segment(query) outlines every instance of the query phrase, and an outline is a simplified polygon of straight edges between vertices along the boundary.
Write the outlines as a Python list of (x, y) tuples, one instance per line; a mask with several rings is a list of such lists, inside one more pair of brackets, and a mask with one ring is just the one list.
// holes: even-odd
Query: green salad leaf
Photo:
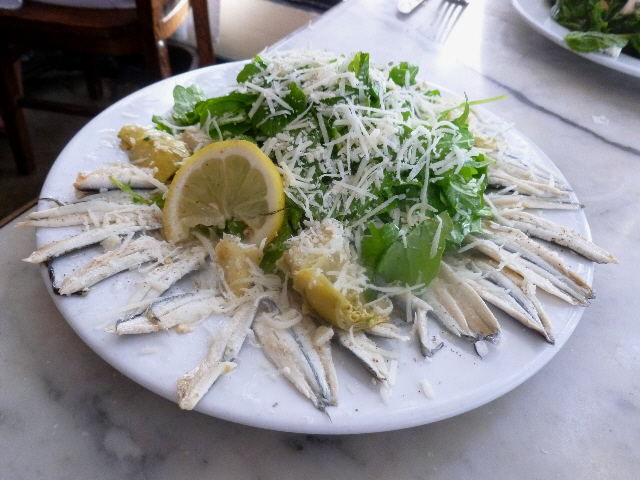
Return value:
[[(376, 265), (376, 272), (388, 282), (398, 282), (403, 285), (427, 284), (437, 276), (441, 260), (445, 247), (447, 238), (453, 227), (452, 221), (447, 213), (443, 212), (436, 217), (430, 219), (415, 227), (407, 233), (404, 240), (399, 237), (384, 251)], [(437, 243), (434, 247), (437, 236)]]
[(302, 221), (304, 216), (304, 211), (288, 199), (285, 199), (285, 216), (283, 224), (275, 238), (271, 243), (266, 246), (264, 253), (263, 259), (260, 265), (263, 270), (267, 273), (277, 273), (276, 262), (288, 248), (286, 242), (300, 230)]
[(109, 176), (110, 179), (118, 188), (131, 196), (134, 203), (139, 203), (149, 205), (157, 204), (160, 208), (164, 208), (164, 199), (161, 194), (148, 199), (142, 196), (137, 193), (131, 188), (130, 183), (125, 185), (112, 176)]
[(571, 50), (583, 53), (596, 51), (615, 54), (621, 49), (629, 54), (640, 57), (640, 7), (636, 4), (635, 8), (628, 8), (628, 0), (609, 0), (605, 1), (597, 0), (556, 0), (551, 9), (551, 15), (554, 20), (570, 30), (564, 39)]
[(392, 223), (387, 223), (378, 228), (371, 222), (369, 228), (370, 235), (363, 238), (361, 245), (361, 257), (362, 263), (368, 271), (370, 277), (374, 278), (377, 266), (386, 250), (397, 240), (400, 228)]
[(568, 46), (573, 50), (577, 52), (584, 53), (596, 51), (607, 51), (613, 49), (621, 49), (627, 45), (629, 40), (622, 35), (602, 33), (600, 32), (584, 32), (574, 31), (569, 33), (565, 36), (565, 40)]
[(410, 64), (407, 62), (401, 62), (392, 68), (388, 77), (398, 85), (405, 86), (414, 85), (416, 82), (416, 77), (419, 71), (419, 67), (415, 65)]
[(243, 83), (248, 81), (254, 76), (262, 72), (266, 67), (265, 62), (257, 55), (253, 58), (253, 62), (247, 63), (238, 75), (236, 81), (239, 83)]

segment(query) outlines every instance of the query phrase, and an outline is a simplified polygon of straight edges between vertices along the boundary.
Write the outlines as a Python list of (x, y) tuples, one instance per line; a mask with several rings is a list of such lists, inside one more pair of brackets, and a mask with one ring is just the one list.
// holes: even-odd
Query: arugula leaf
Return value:
[[(399, 64), (393, 67), (389, 74), (389, 78), (397, 85), (401, 86), (405, 86), (414, 85), (416, 82), (416, 77), (419, 70), (419, 66), (410, 64), (407, 62), (400, 62)], [(407, 84), (407, 73), (409, 82)]]
[(173, 93), (174, 101), (174, 111), (179, 114), (182, 114), (193, 110), (197, 102), (206, 100), (206, 94), (196, 85), (192, 85), (188, 87), (177, 85), (174, 89)]
[(238, 115), (246, 114), (246, 110), (251, 108), (252, 104), (258, 99), (258, 94), (249, 94), (233, 92), (225, 96), (212, 98), (205, 101), (199, 108), (199, 120), (201, 124), (205, 123), (208, 117), (217, 118), (229, 114), (233, 116)]
[(173, 128), (168, 125), (168, 123), (169, 123), (165, 117), (158, 115), (153, 115), (152, 118), (152, 122), (156, 124), (156, 129), (162, 131), (166, 132), (172, 135), (173, 135)]
[[(209, 131), (210, 137), (214, 140), (224, 140), (229, 138), (240, 137), (244, 139), (250, 138), (253, 143), (255, 143), (255, 139), (246, 136), (245, 133), (252, 129), (252, 123), (248, 121), (243, 121), (241, 122), (230, 123), (218, 125), (218, 129), (212, 126)], [(221, 133), (222, 138), (219, 138)], [(220, 134), (218, 132), (219, 129)]]
[(269, 137), (272, 137), (283, 131), (287, 125), (305, 110), (306, 106), (306, 96), (303, 91), (299, 89), (294, 81), (289, 85), (290, 91), (283, 99), (290, 108), (289, 113), (284, 113), (270, 117), (271, 112), (268, 106), (264, 104), (259, 107), (251, 120), (254, 127), (262, 134)]
[[(348, 67), (348, 71), (354, 72), (358, 81), (366, 88), (367, 94), (364, 100), (364, 105), (376, 108), (380, 108), (381, 87), (376, 83), (371, 81), (370, 74), (370, 57), (369, 53), (357, 52)], [(348, 95), (353, 95), (360, 96), (361, 90), (348, 85), (344, 88)], [(338, 103), (344, 101), (342, 97), (338, 97), (330, 100), (332, 104)]]
[(241, 220), (232, 219), (227, 221), (225, 230), (228, 230), (231, 234), (239, 237), (243, 237), (243, 232), (247, 229), (248, 225)]
[(484, 200), (484, 192), (487, 184), (486, 175), (487, 166), (490, 162), (484, 155), (480, 154), (471, 161), (466, 162), (458, 173), (451, 171), (445, 172), (442, 179), (438, 180), (434, 185), (433, 194), (437, 192), (439, 202), (432, 201), (432, 197), (429, 198), (429, 203), (434, 207), (438, 203), (447, 211), (453, 221), (454, 227), (449, 239), (450, 246), (459, 245), (467, 234), (481, 231), (481, 222), (483, 217), (492, 216), (491, 210), (485, 207)]
[(369, 93), (370, 106), (374, 108), (380, 108), (381, 104), (381, 88), (379, 84), (372, 82), (370, 86)]
[(629, 43), (628, 48), (624, 51), (640, 58), (640, 10), (636, 9), (630, 12), (626, 10), (627, 0), (609, 0), (605, 1), (597, 0), (556, 0), (550, 12), (553, 19), (572, 31), (564, 38), (570, 49), (580, 52), (601, 51), (614, 54)]
[[(441, 260), (445, 247), (447, 238), (454, 227), (448, 213), (444, 212), (435, 217), (427, 220), (414, 228), (406, 234), (406, 248), (402, 238), (397, 238), (394, 242), (382, 255), (377, 266), (377, 273), (383, 277), (387, 282), (398, 282), (403, 285), (415, 285), (421, 283), (428, 285), (438, 274)], [(436, 251), (432, 253), (432, 245), (439, 230), (439, 236)]]
[(173, 110), (173, 120), (180, 125), (189, 125), (194, 123), (198, 120), (195, 118), (189, 118), (188, 114), (194, 111), (198, 103), (206, 100), (206, 95), (196, 84), (189, 87), (185, 87), (178, 85), (173, 90), (174, 103)]
[(459, 247), (466, 236), (471, 233), (478, 233), (482, 232), (482, 221), (486, 218), (493, 218), (493, 214), (489, 207), (484, 207), (476, 212), (467, 210), (463, 211), (456, 211), (451, 217), (453, 224), (453, 229), (449, 236), (447, 244), (447, 249), (457, 249)]
[[(458, 129), (457, 132), (449, 133), (445, 133), (442, 137), (437, 146), (437, 153), (441, 156), (447, 155), (453, 148), (455, 146), (468, 151), (474, 144), (474, 138), (472, 133), (470, 132), (466, 123), (469, 113), (469, 103), (467, 99), (464, 104), (464, 109), (461, 115), (451, 121)], [(452, 109), (442, 113), (439, 120), (444, 120)]]
[(304, 92), (299, 88), (295, 82), (290, 83), (290, 92), (284, 97), (284, 101), (292, 108), (293, 114), (298, 115), (304, 111), (306, 107), (306, 96)]
[(255, 75), (260, 73), (268, 66), (257, 54), (254, 58), (253, 62), (246, 64), (245, 66), (238, 75), (236, 79), (237, 83), (243, 83), (247, 81)]
[(385, 223), (382, 227), (378, 228), (371, 222), (369, 229), (370, 236), (363, 237), (361, 244), (361, 259), (363, 264), (372, 277), (381, 258), (384, 253), (398, 237), (399, 227), (392, 223)]
[(285, 201), (285, 217), (283, 223), (274, 240), (266, 246), (264, 253), (263, 259), (260, 266), (266, 273), (276, 273), (277, 269), (276, 264), (277, 261), (287, 249), (287, 240), (297, 233), (300, 228), (301, 222), (304, 216), (304, 211), (294, 203), (287, 197)]
[(143, 197), (137, 193), (130, 187), (130, 183), (125, 185), (118, 181), (114, 176), (109, 176), (110, 180), (120, 189), (132, 197), (134, 203), (140, 203), (150, 205), (154, 203), (152, 200), (147, 199)]
[(348, 67), (348, 71), (354, 72), (358, 80), (368, 87), (369, 83), (369, 54), (367, 53), (357, 52)]
[(163, 194), (159, 194), (157, 195), (152, 197), (151, 200), (154, 203), (160, 208), (162, 209), (164, 208), (165, 200)]
[(565, 36), (565, 40), (568, 46), (574, 51), (582, 53), (598, 51), (603, 52), (609, 51), (618, 52), (627, 45), (630, 40), (623, 35), (594, 32), (584, 32), (574, 31), (569, 33)]

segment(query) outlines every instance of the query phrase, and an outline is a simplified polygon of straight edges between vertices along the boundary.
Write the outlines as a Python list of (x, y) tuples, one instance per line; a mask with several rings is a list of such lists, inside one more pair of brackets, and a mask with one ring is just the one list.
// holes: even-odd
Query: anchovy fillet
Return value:
[(357, 357), (373, 377), (382, 382), (387, 383), (389, 376), (389, 372), (386, 365), (384, 357), (379, 351), (378, 347), (373, 341), (369, 339), (363, 331), (352, 331), (348, 332), (341, 329), (336, 329), (336, 337), (339, 343)]
[[(428, 326), (428, 317), (433, 308), (421, 299), (417, 299), (412, 303), (415, 305), (413, 309), (414, 315), (414, 322), (420, 343), (421, 354), (426, 357), (431, 357), (444, 346), (444, 342), (440, 341), (439, 337), (429, 333)], [(416, 300), (420, 300), (420, 302), (416, 302)]]
[(593, 293), (591, 289), (578, 284), (568, 277), (564, 275), (540, 258), (525, 249), (521, 248), (513, 243), (496, 241), (490, 238), (481, 238), (470, 235), (465, 238), (464, 243), (471, 246), (522, 276), (549, 293), (573, 305), (588, 305), (588, 298), (593, 298)]
[(563, 182), (561, 179), (554, 177), (550, 171), (537, 168), (533, 165), (525, 165), (517, 161), (514, 161), (504, 157), (500, 162), (489, 166), (487, 169), (489, 182), (492, 182), (492, 176), (497, 172), (502, 172), (522, 180), (525, 180), (539, 184), (549, 185), (564, 192), (572, 191), (570, 186)]
[[(300, 328), (309, 328), (309, 335), (313, 337), (313, 346), (316, 352), (324, 370), (324, 374), (329, 390), (329, 395), (327, 398), (329, 405), (337, 405), (338, 401), (339, 387), (337, 374), (332, 355), (331, 343), (329, 338), (324, 342), (318, 342), (316, 338), (319, 331), (315, 326), (315, 323), (305, 316), (304, 315)], [(305, 322), (315, 327), (312, 330), (311, 327), (305, 327)], [(330, 329), (333, 337), (334, 333), (333, 329)]]
[(222, 302), (215, 291), (199, 291), (183, 293), (161, 298), (150, 304), (142, 313), (130, 315), (117, 321), (114, 328), (109, 330), (111, 333), (122, 334), (138, 334), (149, 333), (174, 328), (181, 333), (191, 331), (195, 325), (208, 317), (214, 312), (223, 313)]
[(317, 408), (325, 408), (320, 396), (316, 393), (319, 389), (307, 363), (302, 354), (299, 350), (299, 346), (291, 336), (285, 332), (272, 328), (265, 322), (261, 321), (257, 321), (253, 329), (266, 355), (278, 368), (284, 375), (296, 388), (300, 392), (312, 401)]
[(122, 248), (104, 253), (83, 266), (62, 282), (59, 289), (59, 295), (69, 295), (87, 289), (95, 284), (120, 272), (137, 267), (146, 262), (163, 258), (169, 253), (171, 247), (169, 243), (147, 236), (142, 236), (130, 242)]
[(164, 330), (163, 326), (151, 318), (143, 314), (138, 314), (127, 318), (125, 322), (116, 322), (116, 324), (105, 329), (105, 332), (120, 335), (124, 335), (153, 333)]
[(146, 315), (157, 323), (160, 327), (165, 329), (174, 328), (180, 333), (185, 333), (193, 330), (193, 327), (208, 317), (213, 313), (224, 313), (226, 309), (223, 306), (223, 300), (215, 292), (203, 295), (198, 291), (190, 298), (185, 298), (172, 304), (166, 301), (160, 301), (152, 303), (149, 307)]
[(595, 297), (591, 287), (572, 271), (566, 263), (561, 259), (557, 253), (530, 239), (527, 235), (516, 229), (500, 226), (494, 223), (485, 222), (482, 236), (492, 241), (506, 251), (518, 255), (517, 261), (526, 264), (529, 268), (548, 280), (554, 285), (577, 300), (581, 304), (587, 304), (589, 299)]
[(469, 327), (463, 313), (458, 306), (455, 300), (448, 291), (444, 282), (440, 279), (436, 278), (429, 284), (429, 288), (422, 295), (423, 300), (432, 307), (431, 311), (427, 312), (427, 315), (432, 317), (450, 332), (459, 337), (465, 337), (475, 339), (475, 336)]
[[(520, 288), (514, 281), (488, 261), (477, 259), (470, 260), (457, 257), (447, 256), (447, 263), (474, 288), (483, 299), (500, 309), (524, 325), (540, 334), (550, 343), (554, 343), (555, 340), (549, 324), (541, 319), (546, 319), (546, 314), (531, 301), (527, 293)], [(465, 273), (478, 273), (482, 275), (465, 276)]]
[(508, 187), (515, 186), (518, 192), (522, 194), (537, 196), (567, 197), (569, 190), (563, 185), (558, 186), (554, 182), (550, 182), (540, 178), (532, 174), (521, 176), (516, 176), (519, 172), (512, 168), (499, 164), (488, 166), (487, 173), (487, 178), (490, 185), (500, 187)]
[(252, 309), (249, 314), (243, 317), (239, 317), (227, 340), (225, 349), (223, 355), (223, 360), (232, 361), (236, 359), (239, 355), (240, 350), (253, 323), (261, 311), (266, 311), (272, 313), (279, 313), (280, 311), (274, 301), (268, 295), (262, 295), (254, 301)]
[[(332, 361), (330, 349), (326, 348), (319, 349), (319, 346), (314, 343), (312, 336), (317, 327), (313, 321), (307, 316), (302, 316), (301, 321), (290, 328), (290, 332), (299, 347), (311, 369), (311, 372), (319, 389), (318, 392), (320, 397), (325, 405), (336, 405), (338, 392), (337, 375)], [(330, 372), (326, 371), (329, 366)]]
[(254, 332), (263, 348), (265, 354), (291, 383), (319, 409), (324, 411), (327, 405), (337, 405), (337, 395), (338, 391), (337, 378), (330, 351), (325, 345), (314, 345), (313, 334), (317, 328), (312, 320), (304, 316), (293, 326), (286, 328), (275, 327), (268, 314), (263, 313), (257, 317), (253, 327)]
[(228, 373), (238, 365), (233, 362), (217, 362), (210, 360), (208, 356), (204, 361), (193, 370), (186, 374), (177, 381), (177, 391), (179, 399), (179, 405), (181, 409), (192, 410), (200, 400), (210, 389), (217, 379), (223, 374)]
[(568, 198), (542, 197), (514, 194), (508, 194), (486, 193), (485, 196), (497, 209), (516, 208), (539, 209), (574, 210), (582, 209), (583, 205), (575, 202)]
[[(557, 224), (549, 220), (527, 212), (505, 212), (500, 212), (501, 218), (495, 219), (507, 226), (513, 227), (527, 234), (535, 237), (570, 249), (576, 253), (590, 260), (600, 263), (618, 263), (616, 259), (604, 249), (594, 244), (582, 236), (574, 230)], [(509, 223), (501, 222), (502, 218)]]
[(76, 182), (72, 185), (79, 191), (88, 191), (115, 190), (120, 188), (111, 180), (111, 177), (115, 178), (121, 184), (130, 186), (133, 189), (157, 189), (159, 185), (153, 181), (153, 170), (148, 168), (139, 168), (129, 164), (121, 164), (116, 166), (102, 168), (89, 172), (82, 172), (78, 174)]
[(48, 244), (33, 253), (27, 258), (23, 260), (30, 263), (41, 263), (71, 252), (100, 242), (112, 236), (119, 235), (124, 235), (144, 230), (152, 230), (161, 228), (161, 221), (157, 223), (143, 226), (128, 223), (107, 225), (109, 226), (89, 230), (73, 236), (57, 241)]
[(298, 347), (289, 335), (285, 335), (270, 327), (265, 322), (256, 322), (253, 329), (260, 342), (266, 355), (276, 366), (289, 381), (293, 384), (295, 388), (312, 402), (316, 408), (323, 410), (325, 407), (313, 386), (309, 384), (309, 375), (304, 372), (300, 365), (305, 365), (298, 354), (296, 359), (292, 356), (298, 351)]
[[(78, 192), (81, 196), (71, 203), (80, 203), (98, 201), (102, 201), (110, 203), (125, 204), (133, 204), (134, 202), (131, 194), (120, 189), (108, 190), (96, 192)], [(162, 193), (158, 190), (140, 189), (138, 190), (132, 189), (136, 194), (148, 200), (150, 200), (154, 195)]]
[(233, 315), (222, 328), (212, 341), (206, 356), (201, 363), (178, 380), (177, 387), (180, 408), (189, 410), (194, 408), (200, 400), (209, 390), (222, 373), (227, 373), (237, 365), (233, 362), (224, 360), (224, 356), (229, 340), (238, 327), (245, 325), (248, 317), (252, 317), (256, 310), (255, 305), (242, 305)]
[[(435, 335), (429, 335), (428, 330), (428, 325), (427, 321), (428, 315), (433, 309), (428, 303), (414, 295), (410, 295), (409, 303), (404, 295), (394, 297), (394, 301), (401, 310), (405, 310), (409, 307), (411, 311), (411, 316), (417, 333), (422, 354), (426, 357), (432, 357), (434, 353), (443, 347), (444, 343), (440, 341)], [(371, 329), (366, 330), (371, 333)]]
[(572, 280), (577, 285), (584, 288), (587, 295), (591, 293), (591, 287), (585, 283), (583, 279), (573, 272), (566, 262), (555, 252), (545, 247), (541, 244), (533, 240), (520, 230), (505, 226), (501, 226), (492, 222), (484, 222), (484, 234), (488, 233), (494, 240), (508, 242), (511, 247), (512, 243), (514, 250), (519, 250), (522, 257), (533, 263), (538, 265), (547, 270), (554, 270), (558, 273)]
[(381, 323), (363, 330), (365, 333), (373, 336), (401, 341), (406, 341), (410, 339), (410, 336), (402, 335), (396, 325), (392, 323)]
[(495, 344), (499, 344), (501, 331), (498, 321), (479, 295), (465, 281), (458, 277), (452, 269), (445, 263), (441, 263), (440, 270), (438, 276), (446, 283), (447, 289), (459, 307), (463, 314), (469, 329), (477, 339), (483, 339), (488, 340)]
[[(171, 259), (170, 263), (159, 265), (152, 269), (145, 278), (138, 286), (137, 290), (129, 301), (129, 304), (137, 304), (145, 301), (152, 300), (159, 297), (174, 284), (189, 273), (200, 267), (204, 262), (208, 255), (206, 249), (200, 245), (195, 245), (187, 248)], [(135, 309), (134, 313), (140, 313), (141, 310)]]
[(55, 208), (33, 212), (27, 216), (26, 220), (18, 224), (18, 226), (47, 227), (60, 227), (82, 225), (92, 225), (99, 227), (102, 223), (112, 221), (120, 221), (120, 223), (134, 223), (140, 225), (162, 222), (162, 212), (156, 205), (134, 204), (120, 204), (97, 200), (89, 202), (81, 202), (68, 204)]

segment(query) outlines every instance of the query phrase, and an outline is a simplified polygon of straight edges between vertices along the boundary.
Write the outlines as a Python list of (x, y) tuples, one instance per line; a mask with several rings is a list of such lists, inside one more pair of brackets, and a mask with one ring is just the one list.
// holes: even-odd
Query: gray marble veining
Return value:
[(489, 110), (512, 122), (559, 166), (583, 203), (595, 241), (615, 254), (621, 264), (596, 267), (594, 285), (597, 294), (571, 338), (549, 364), (520, 387), (484, 406), (454, 418), (407, 430), (365, 435), (322, 436), (279, 433), (234, 424), (192, 412), (186, 412), (121, 375), (88, 348), (62, 318), (48, 294), (39, 268), (21, 262), (36, 246), (32, 230), (14, 228), (15, 222), (0, 230), (0, 442), (0, 479), (164, 479), (187, 478), (242, 479), (320, 479), (335, 478), (372, 479), (483, 478), (502, 479), (591, 478), (634, 479), (640, 469), (640, 348), (638, 268), (640, 261), (640, 189), (640, 80), (596, 65), (556, 46), (529, 28), (506, 2), (473, 0), (443, 45), (433, 41), (424, 7), (405, 19), (395, 14), (393, 1), (352, 0), (340, 5), (280, 44), (276, 48), (315, 47), (343, 53), (359, 50), (370, 52), (375, 61), (410, 60), (420, 65), (422, 78), (477, 99), (508, 93), (509, 99), (490, 105)]

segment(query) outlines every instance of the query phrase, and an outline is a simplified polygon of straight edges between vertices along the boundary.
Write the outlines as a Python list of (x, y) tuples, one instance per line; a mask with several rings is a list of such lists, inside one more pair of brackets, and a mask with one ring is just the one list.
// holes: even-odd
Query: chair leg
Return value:
[(24, 111), (18, 103), (21, 96), (21, 69), (20, 60), (2, 55), (0, 59), (0, 71), (2, 86), (0, 90), (0, 114), (3, 119), (19, 174), (31, 174), (35, 169), (35, 164)]
[(155, 70), (163, 79), (172, 76), (169, 53), (166, 41), (162, 40), (157, 40), (155, 43), (155, 50), (152, 55), (148, 58), (151, 68)]
[(199, 67), (215, 65), (215, 57), (212, 38), (210, 29), (208, 16), (209, 14), (208, 9), (207, 0), (191, 0), (191, 4), (193, 15), (199, 61)]
[(143, 53), (147, 65), (153, 70), (162, 78), (167, 78), (171, 76), (171, 69), (168, 49), (165, 41), (159, 39), (157, 28), (162, 22), (164, 0), (147, 0), (137, 2), (137, 14)]

